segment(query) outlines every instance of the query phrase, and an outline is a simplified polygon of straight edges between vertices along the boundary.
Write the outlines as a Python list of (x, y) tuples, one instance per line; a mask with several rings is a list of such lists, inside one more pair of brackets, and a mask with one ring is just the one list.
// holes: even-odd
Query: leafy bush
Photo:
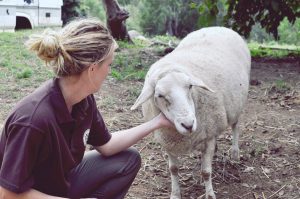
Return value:
[[(300, 19), (297, 19), (294, 24), (289, 23), (289, 21), (285, 18), (280, 24), (278, 28), (279, 36), (278, 44), (291, 44), (295, 45), (300, 46)], [(273, 36), (268, 34), (259, 24), (255, 24), (253, 27), (252, 31), (251, 31), (249, 39), (252, 40), (256, 41), (261, 43), (274, 41), (274, 37)]]
[(300, 20), (298, 17), (293, 25), (287, 21), (286, 17), (281, 23), (278, 29), (279, 29), (279, 37), (280, 35), (279, 43), (284, 44), (293, 44), (299, 46), (300, 46)]
[[(199, 16), (197, 9), (193, 9), (190, 5), (188, 1), (184, 0), (161, 1), (153, 0), (143, 0), (138, 4), (139, 8), (139, 18), (138, 16), (140, 26), (143, 32), (147, 33), (150, 35), (163, 35), (167, 34), (174, 35), (178, 37), (183, 37), (190, 32), (196, 29), (198, 25), (197, 23)], [(200, 0), (195, 0), (196, 4), (200, 2)]]

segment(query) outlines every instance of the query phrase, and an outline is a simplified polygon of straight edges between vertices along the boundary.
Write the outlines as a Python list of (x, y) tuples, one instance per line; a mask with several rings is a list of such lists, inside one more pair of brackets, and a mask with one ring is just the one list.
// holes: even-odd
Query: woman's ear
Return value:
[(95, 64), (91, 64), (89, 67), (90, 72), (91, 71), (94, 71), (94, 68), (97, 66)]

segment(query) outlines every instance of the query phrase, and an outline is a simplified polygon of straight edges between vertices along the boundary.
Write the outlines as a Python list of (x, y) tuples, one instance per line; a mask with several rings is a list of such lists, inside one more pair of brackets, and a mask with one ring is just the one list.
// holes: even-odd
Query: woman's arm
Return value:
[(165, 127), (174, 128), (173, 124), (161, 113), (160, 114), (151, 120), (140, 125), (129, 129), (120, 131), (113, 133), (111, 138), (108, 143), (104, 145), (96, 147), (96, 150), (100, 152), (102, 154), (106, 156), (109, 156), (117, 153), (128, 148), (133, 145), (146, 136), (155, 130), (159, 128)]
[[(38, 191), (34, 189), (31, 189), (23, 193), (17, 194), (6, 189), (0, 186), (0, 199), (62, 199), (61, 197), (57, 197), (48, 195)], [(51, 186), (50, 184), (49, 186)]]

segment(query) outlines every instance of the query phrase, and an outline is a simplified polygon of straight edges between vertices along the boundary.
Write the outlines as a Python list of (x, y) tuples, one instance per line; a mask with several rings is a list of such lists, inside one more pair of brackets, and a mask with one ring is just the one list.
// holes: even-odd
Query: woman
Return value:
[[(100, 21), (89, 19), (72, 21), (59, 32), (47, 31), (40, 35), (34, 35), (26, 42), (29, 49), (36, 52), (39, 58), (45, 61), (47, 65), (52, 66), (57, 77), (46, 82), (36, 90), (18, 103), (7, 118), (0, 140), (0, 158), (1, 162), (0, 179), (0, 198), (28, 198), (32, 199), (53, 198), (124, 198), (140, 167), (141, 159), (136, 149), (130, 147), (138, 141), (149, 134), (154, 130), (163, 127), (174, 127), (161, 113), (150, 121), (133, 128), (110, 134), (107, 129), (100, 113), (97, 108), (93, 94), (99, 90), (109, 71), (117, 45), (106, 27)], [(85, 141), (96, 149), (85, 153)]]

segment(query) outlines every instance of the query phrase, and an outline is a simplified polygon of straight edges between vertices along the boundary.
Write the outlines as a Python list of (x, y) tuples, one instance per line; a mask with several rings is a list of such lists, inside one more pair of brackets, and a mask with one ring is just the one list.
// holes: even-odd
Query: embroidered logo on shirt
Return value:
[(90, 129), (87, 129), (84, 133), (83, 138), (83, 142), (85, 146), (87, 145), (88, 137), (89, 137)]

